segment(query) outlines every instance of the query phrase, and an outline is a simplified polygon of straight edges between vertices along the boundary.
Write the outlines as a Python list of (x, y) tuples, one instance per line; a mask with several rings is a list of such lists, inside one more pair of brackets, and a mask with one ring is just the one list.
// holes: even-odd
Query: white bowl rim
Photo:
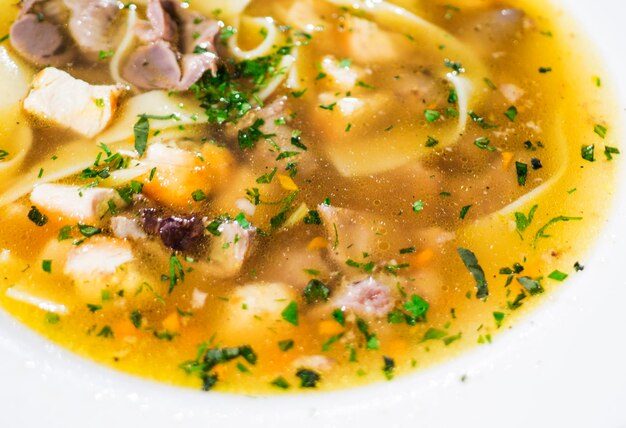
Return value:
[[(613, 211), (600, 239), (586, 261), (588, 268), (549, 296), (541, 306), (517, 322), (511, 330), (496, 336), (493, 345), (474, 348), (455, 359), (409, 376), (400, 377), (391, 382), (337, 392), (267, 397), (250, 397), (200, 392), (162, 385), (116, 372), (87, 361), (48, 342), (0, 311), (0, 418), (12, 426), (34, 426), (43, 423), (50, 427), (132, 425), (160, 427), (224, 422), (234, 426), (296, 423), (301, 426), (343, 426), (350, 423), (372, 426), (379, 424), (402, 426), (411, 421), (424, 427), (462, 424), (486, 427), (539, 425), (618, 427), (626, 426), (626, 344), (622, 342), (624, 320), (621, 302), (626, 301), (626, 280), (620, 269), (621, 257), (626, 254), (626, 226), (621, 220), (626, 217), (626, 185), (616, 189)], [(626, 68), (626, 59), (621, 44), (626, 38), (626, 4), (619, 0), (596, 0), (592, 2), (560, 0), (580, 21), (605, 58), (619, 92), (620, 109), (626, 112), (626, 80), (619, 81), (619, 72)], [(625, 177), (623, 159), (618, 157), (621, 183)]]

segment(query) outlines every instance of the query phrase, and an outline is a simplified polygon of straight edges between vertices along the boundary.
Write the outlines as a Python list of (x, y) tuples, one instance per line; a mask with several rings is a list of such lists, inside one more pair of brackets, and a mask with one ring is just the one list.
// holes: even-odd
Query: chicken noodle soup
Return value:
[(588, 48), (558, 11), (539, 1), (448, 0), (444, 1), (276, 0), (193, 1), (145, 0), (125, 4), (114, 0), (23, 0), (18, 6), (7, 0), (1, 10), (0, 83), (2, 87), (0, 143), (0, 303), (14, 316), (64, 347), (120, 370), (169, 383), (204, 389), (248, 393), (335, 389), (384, 380), (448, 358), (473, 343), (489, 346), (495, 333), (511, 326), (510, 320), (585, 266), (580, 256), (603, 222), (612, 187), (615, 158), (619, 157), (611, 93)]

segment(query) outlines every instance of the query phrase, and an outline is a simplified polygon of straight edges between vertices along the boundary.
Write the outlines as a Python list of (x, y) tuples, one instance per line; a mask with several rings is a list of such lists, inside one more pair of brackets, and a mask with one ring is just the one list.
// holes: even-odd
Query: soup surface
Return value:
[(583, 251), (601, 228), (612, 191), (616, 148), (611, 93), (587, 45), (560, 12), (539, 1), (448, 0), (444, 1), (251, 0), (207, 1), (148, 0), (126, 5), (115, 1), (34, 0), (15, 5), (7, 0), (1, 10), (0, 85), (2, 89), (0, 135), (0, 304), (17, 318), (64, 347), (120, 370), (169, 383), (203, 389), (249, 393), (337, 389), (391, 378), (446, 359), (473, 344), (489, 346), (495, 333), (511, 326), (511, 320), (584, 267)]

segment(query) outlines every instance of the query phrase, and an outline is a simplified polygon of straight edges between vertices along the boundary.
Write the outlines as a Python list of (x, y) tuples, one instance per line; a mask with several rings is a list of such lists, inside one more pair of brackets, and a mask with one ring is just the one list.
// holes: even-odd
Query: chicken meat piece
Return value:
[(124, 89), (115, 85), (92, 85), (84, 81), (76, 79), (66, 72), (53, 67), (48, 67), (38, 73), (33, 81), (31, 90), (23, 104), (24, 110), (42, 120), (52, 122), (58, 125), (72, 130), (87, 137), (94, 137), (105, 129), (110, 123), (117, 109), (118, 100)]
[(38, 185), (34, 188), (30, 196), (31, 202), (45, 212), (49, 214), (56, 214), (68, 220), (73, 220), (85, 224), (89, 224), (93, 225), (100, 224), (103, 217), (109, 209), (109, 201), (113, 202), (116, 207), (120, 207), (125, 206), (125, 202), (114, 189), (106, 188), (82, 188), (76, 185), (72, 185), (52, 184), (46, 183)]

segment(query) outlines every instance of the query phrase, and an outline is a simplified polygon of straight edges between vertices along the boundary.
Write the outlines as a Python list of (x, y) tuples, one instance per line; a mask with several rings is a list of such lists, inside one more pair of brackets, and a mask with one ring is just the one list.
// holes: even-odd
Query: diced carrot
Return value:
[(501, 157), (502, 155), (502, 169), (505, 170), (509, 167), (512, 161), (514, 154), (513, 152), (502, 152)]
[(320, 335), (325, 335), (329, 336), (336, 335), (342, 332), (343, 330), (342, 326), (337, 322), (333, 320), (323, 320), (318, 325), (318, 331)]
[(144, 177), (144, 185), (143, 192), (150, 197), (160, 202), (177, 207), (186, 207), (194, 202), (191, 194), (200, 189), (207, 196), (226, 182), (233, 162), (232, 156), (227, 149), (207, 143), (199, 154), (194, 152), (172, 147), (161, 146), (150, 150), (157, 153), (152, 160), (150, 151), (147, 161), (153, 161), (156, 165), (156, 170), (151, 180), (149, 174)]
[(434, 252), (432, 249), (428, 248), (417, 253), (413, 255), (410, 259), (410, 263), (412, 267), (418, 267), (423, 266), (429, 263), (434, 257)]
[(308, 243), (307, 248), (308, 251), (317, 251), (325, 248), (328, 246), (328, 242), (325, 238), (321, 237), (317, 237), (315, 238), (314, 238)]
[(167, 330), (175, 332), (179, 330), (180, 328), (180, 322), (178, 314), (175, 312), (173, 312), (165, 318), (162, 322), (162, 326)]
[(294, 191), (298, 190), (298, 187), (291, 177), (287, 176), (288, 175), (279, 174), (277, 177), (282, 188), (289, 191)]
[(136, 328), (128, 318), (126, 318), (113, 325), (113, 331), (116, 338), (122, 340), (129, 337), (138, 337), (142, 332)]
[(207, 165), (208, 175), (215, 187), (219, 187), (227, 183), (234, 162), (234, 158), (228, 149), (223, 147), (217, 146), (213, 144), (205, 144), (202, 149), (201, 155)]
[(403, 340), (398, 339), (394, 339), (389, 342), (386, 348), (387, 348), (386, 352), (394, 356), (401, 356), (406, 354), (407, 350), (407, 343)]

